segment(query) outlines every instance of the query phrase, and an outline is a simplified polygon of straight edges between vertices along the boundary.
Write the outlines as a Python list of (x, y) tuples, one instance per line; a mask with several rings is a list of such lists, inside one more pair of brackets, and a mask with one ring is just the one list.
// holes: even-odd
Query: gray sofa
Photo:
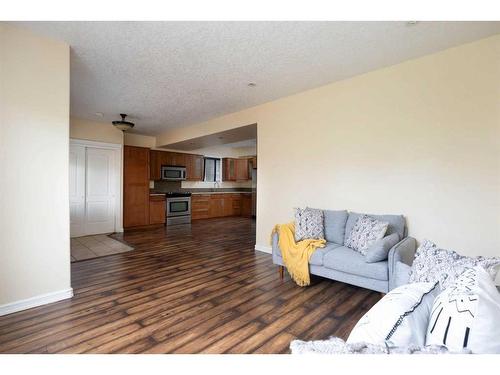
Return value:
[[(343, 245), (356, 221), (362, 214), (353, 212), (324, 210), (324, 224), (326, 244), (325, 248), (318, 248), (311, 257), (309, 263), (310, 274), (316, 275), (385, 293), (399, 285), (397, 274), (399, 265), (411, 265), (413, 260), (416, 248), (416, 242), (414, 238), (408, 237), (405, 219), (402, 215), (368, 215), (379, 220), (389, 222), (386, 237), (396, 232), (400, 240), (388, 250), (388, 256), (386, 260), (370, 263), (366, 262), (365, 256)], [(283, 261), (278, 244), (278, 234), (274, 233), (272, 240), (272, 251), (273, 263), (283, 267)]]

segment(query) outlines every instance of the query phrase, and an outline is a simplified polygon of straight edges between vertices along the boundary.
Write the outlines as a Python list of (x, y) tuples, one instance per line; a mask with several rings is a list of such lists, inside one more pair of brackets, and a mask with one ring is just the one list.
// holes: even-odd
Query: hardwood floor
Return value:
[(135, 251), (72, 263), (72, 284), (75, 295), (72, 299), (0, 317), (0, 352), (5, 353), (287, 353), (290, 341), (296, 338), (307, 340), (328, 338), (333, 335), (346, 338), (356, 321), (374, 304), (380, 299), (380, 294), (338, 282), (313, 277), (312, 286), (301, 288), (294, 284), (287, 275), (282, 282), (269, 254), (254, 251), (255, 225), (251, 219), (237, 217), (196, 221), (190, 227), (181, 226), (130, 232), (115, 237), (131, 244)]

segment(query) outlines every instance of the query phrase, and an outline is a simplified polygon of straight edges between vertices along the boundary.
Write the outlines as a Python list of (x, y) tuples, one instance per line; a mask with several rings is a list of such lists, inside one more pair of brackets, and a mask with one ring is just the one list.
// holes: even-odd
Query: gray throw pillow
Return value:
[(500, 263), (500, 257), (485, 257), (481, 256), (475, 257), (460, 256), (457, 252), (440, 248), (430, 240), (424, 240), (417, 250), (415, 256), (411, 269), (409, 283), (422, 282), (434, 282), (439, 281), (442, 290), (455, 282), (458, 278), (465, 270), (479, 265), (483, 267), (495, 281)]
[(305, 239), (324, 239), (323, 211), (318, 209), (307, 208), (303, 209), (299, 208), (295, 208), (295, 242), (301, 241)]
[(367, 215), (364, 215), (358, 218), (345, 242), (345, 246), (357, 251), (366, 256), (366, 250), (376, 241), (384, 237), (388, 227), (388, 222), (379, 221)]
[(372, 263), (386, 260), (388, 258), (388, 254), (391, 248), (396, 245), (399, 241), (399, 235), (396, 233), (394, 233), (376, 241), (366, 250), (365, 259), (366, 263)]

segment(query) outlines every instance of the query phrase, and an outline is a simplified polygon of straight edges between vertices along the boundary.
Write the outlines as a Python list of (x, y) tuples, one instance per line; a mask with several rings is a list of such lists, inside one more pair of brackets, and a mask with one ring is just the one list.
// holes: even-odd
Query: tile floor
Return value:
[(71, 241), (71, 261), (77, 261), (126, 252), (133, 250), (133, 248), (110, 237), (106, 234), (100, 234), (98, 235), (87, 236), (72, 238)]

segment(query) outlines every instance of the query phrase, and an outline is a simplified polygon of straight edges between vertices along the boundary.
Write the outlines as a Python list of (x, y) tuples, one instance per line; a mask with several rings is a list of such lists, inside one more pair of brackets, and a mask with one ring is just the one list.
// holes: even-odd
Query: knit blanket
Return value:
[(318, 247), (324, 247), (326, 242), (324, 239), (320, 240), (316, 239), (306, 239), (295, 243), (295, 227), (294, 222), (286, 224), (279, 224), (274, 227), (271, 236), (271, 243), (272, 241), (272, 235), (277, 232), (279, 237), (278, 243), (285, 267), (293, 280), (300, 286), (306, 286), (310, 284), (309, 265), (309, 260), (311, 256)]
[[(394, 347), (390, 348), (386, 346), (363, 343), (358, 343), (348, 344), (340, 338), (333, 337), (327, 340), (307, 341), (295, 340), (290, 343), (291, 354), (451, 354), (446, 347), (440, 346), (431, 346), (419, 347), (415, 346), (401, 347)], [(470, 354), (470, 351), (465, 350), (461, 352), (453, 354)]]

